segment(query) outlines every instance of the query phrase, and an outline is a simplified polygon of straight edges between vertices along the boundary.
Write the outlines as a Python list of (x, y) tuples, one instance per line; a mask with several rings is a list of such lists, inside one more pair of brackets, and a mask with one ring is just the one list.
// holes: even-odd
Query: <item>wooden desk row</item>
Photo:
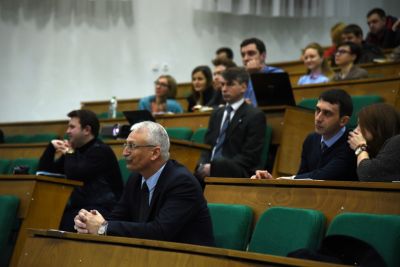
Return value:
[(391, 214), (400, 215), (400, 183), (378, 182), (361, 182), (298, 180), (254, 180), (242, 178), (205, 178), (206, 185), (204, 194), (208, 202), (213, 203), (243, 204), (249, 206), (253, 209), (256, 221), (264, 211), (271, 207), (278, 206), (313, 209), (321, 211), (327, 217), (327, 224), (329, 224), (335, 216), (343, 212), (353, 212), (379, 214)]
[[(30, 230), (28, 239), (24, 248), (23, 254), (20, 258), (17, 266), (54, 266), (65, 267), (82, 265), (87, 266), (146, 266), (150, 267), (169, 266), (197, 266), (202, 267), (219, 266), (223, 267), (260, 266), (305, 266), (314, 267), (321, 266), (321, 262), (312, 261), (255, 253), (186, 244), (132, 238), (103, 236), (82, 235), (70, 233), (63, 233), (41, 230)], [(340, 265), (328, 264), (323, 264), (328, 267)]]
[(18, 211), (18, 216), (22, 221), (11, 261), (11, 266), (15, 266), (16, 262), (19, 258), (27, 235), (26, 228), (49, 228), (58, 229), (64, 209), (74, 186), (82, 186), (81, 182), (63, 179), (29, 175), (0, 175), (0, 194), (4, 194), (15, 195), (20, 199), (20, 203)]

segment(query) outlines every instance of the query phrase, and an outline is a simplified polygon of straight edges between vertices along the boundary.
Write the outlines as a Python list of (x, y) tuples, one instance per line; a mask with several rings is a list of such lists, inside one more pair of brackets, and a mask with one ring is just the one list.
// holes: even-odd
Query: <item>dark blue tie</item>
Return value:
[(324, 141), (322, 141), (321, 144), (321, 152), (324, 153), (328, 147)]
[(145, 222), (147, 218), (149, 210), (149, 190), (146, 182), (144, 182), (141, 189), (140, 203), (139, 222)]
[(214, 151), (213, 158), (211, 159), (215, 159), (218, 158), (222, 156), (222, 147), (225, 139), (226, 133), (226, 131), (230, 123), (230, 115), (233, 110), (233, 108), (229, 105), (225, 108), (226, 114), (226, 116), (221, 129), (218, 137), (216, 143)]

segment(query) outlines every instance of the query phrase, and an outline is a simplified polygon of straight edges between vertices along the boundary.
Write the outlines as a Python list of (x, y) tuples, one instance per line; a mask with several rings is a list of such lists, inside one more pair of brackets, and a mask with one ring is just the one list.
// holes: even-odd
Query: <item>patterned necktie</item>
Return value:
[(140, 207), (139, 218), (139, 222), (145, 222), (147, 218), (149, 210), (149, 190), (146, 182), (144, 182), (141, 189), (140, 200)]
[(230, 115), (233, 110), (233, 108), (229, 105), (228, 105), (225, 110), (226, 110), (226, 116), (221, 129), (218, 137), (216, 143), (214, 150), (214, 154), (213, 155), (212, 160), (218, 158), (222, 156), (222, 147), (225, 139), (226, 133), (226, 131), (230, 123)]

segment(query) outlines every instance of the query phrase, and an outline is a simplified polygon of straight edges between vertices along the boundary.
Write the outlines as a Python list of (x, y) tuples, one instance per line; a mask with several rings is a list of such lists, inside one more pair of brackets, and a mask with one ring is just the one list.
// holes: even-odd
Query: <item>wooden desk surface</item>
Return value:
[[(212, 266), (300, 266), (321, 266), (321, 262), (312, 261), (255, 253), (177, 243), (142, 239), (119, 237), (86, 235), (69, 233), (51, 232), (43, 230), (30, 230), (28, 239), (23, 251), (23, 255), (18, 262), (18, 266), (75, 266), (81, 264), (88, 266), (157, 266), (203, 266), (207, 267)], [(323, 266), (338, 266), (330, 263)]]
[(254, 180), (247, 178), (206, 178), (205, 196), (208, 202), (213, 203), (220, 203), (243, 204), (252, 207), (255, 214), (255, 221), (266, 210), (271, 207), (278, 206), (282, 206), (314, 209), (319, 210), (326, 216), (328, 224), (337, 215), (343, 212), (353, 212), (383, 214), (395, 214), (400, 215), (400, 183), (372, 182), (317, 181), (313, 180)]
[(64, 211), (65, 206), (74, 187), (75, 186), (82, 186), (81, 182), (64, 179), (30, 175), (0, 175), (0, 194), (16, 195), (20, 200), (20, 205), (18, 211), (18, 216), (23, 220), (19, 230), (18, 236), (11, 261), (11, 266), (15, 266), (17, 258), (18, 259), (26, 239), (26, 228), (58, 228)]

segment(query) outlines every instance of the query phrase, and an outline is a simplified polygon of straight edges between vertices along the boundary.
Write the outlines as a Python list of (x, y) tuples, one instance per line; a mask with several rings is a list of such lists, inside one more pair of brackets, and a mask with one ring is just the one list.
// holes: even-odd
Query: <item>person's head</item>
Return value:
[(73, 148), (78, 148), (84, 145), (94, 138), (98, 136), (100, 125), (99, 121), (95, 113), (89, 110), (79, 109), (81, 110), (73, 110), (66, 115), (70, 118), (66, 132), (70, 143)]
[(158, 77), (158, 78), (155, 82), (155, 94), (157, 97), (174, 99), (176, 97), (177, 89), (177, 85), (176, 81), (172, 76), (168, 75), (162, 75)]
[(192, 72), (192, 87), (193, 91), (199, 93), (204, 92), (207, 88), (212, 87), (212, 80), (213, 82), (211, 69), (207, 66), (205, 65), (201, 65), (203, 66), (197, 66)]
[(249, 61), (254, 60), (258, 62), (263, 65), (265, 64), (266, 57), (267, 53), (266, 48), (264, 42), (257, 38), (248, 38), (250, 39), (246, 39), (241, 43), (240, 48), (243, 63), (244, 67), (246, 67)]
[(326, 74), (331, 72), (329, 65), (327, 61), (323, 56), (324, 52), (324, 49), (317, 43), (310, 43), (310, 44), (306, 46), (303, 50), (303, 56), (302, 56), (304, 63), (308, 70), (308, 73), (319, 70), (323, 73)]
[(342, 42), (351, 42), (357, 44), (358, 46), (362, 46), (363, 38), (363, 33), (362, 28), (355, 24), (350, 24), (345, 27), (342, 33)]
[(343, 127), (349, 122), (351, 116), (353, 111), (353, 107), (352, 100), (349, 94), (345, 91), (341, 89), (332, 89), (322, 93), (319, 97), (316, 107), (315, 114), (315, 132), (321, 135), (326, 139), (330, 139), (332, 137)]
[(337, 23), (333, 26), (332, 27), (330, 32), (332, 44), (335, 45), (339, 45), (337, 44), (341, 43), (341, 36), (342, 32), (346, 26), (346, 24), (342, 22), (338, 22), (340, 23)]
[(232, 60), (233, 60), (234, 55), (232, 49), (228, 47), (223, 47), (219, 48), (216, 52), (216, 58), (226, 58)]
[(348, 66), (349, 64), (353, 64), (357, 61), (361, 54), (361, 50), (360, 46), (359, 46), (354, 43), (350, 42), (346, 42), (338, 45), (338, 46), (335, 53), (335, 63), (340, 67)]
[(221, 90), (221, 83), (222, 75), (221, 77), (222, 72), (226, 70), (227, 68), (236, 67), (236, 65), (232, 60), (224, 58), (217, 58), (212, 61), (212, 62), (214, 66), (213, 75), (213, 83), (214, 89), (219, 90)]
[(358, 114), (358, 127), (363, 135), (367, 142), (368, 148), (368, 152), (374, 156), (380, 149), (386, 140), (396, 135), (400, 134), (400, 113), (393, 106), (383, 103), (378, 103), (367, 106), (361, 109)]
[(225, 70), (222, 74), (222, 78), (221, 82), (222, 88), (222, 94), (224, 101), (230, 104), (234, 103), (238, 101), (243, 98), (244, 94), (247, 89), (247, 85), (250, 78), (248, 73), (245, 68), (233, 67), (234, 68), (229, 68)]
[(385, 30), (384, 29), (386, 25), (386, 15), (385, 11), (380, 8), (374, 8), (367, 13), (367, 23), (369, 27), (370, 32), (374, 34), (376, 34), (383, 30)]
[(149, 121), (145, 121), (133, 125), (130, 133), (124, 146), (123, 155), (126, 160), (127, 168), (131, 171), (139, 172), (146, 178), (150, 177), (153, 174), (169, 159), (169, 152), (170, 144), (168, 135), (165, 129), (160, 124)]

